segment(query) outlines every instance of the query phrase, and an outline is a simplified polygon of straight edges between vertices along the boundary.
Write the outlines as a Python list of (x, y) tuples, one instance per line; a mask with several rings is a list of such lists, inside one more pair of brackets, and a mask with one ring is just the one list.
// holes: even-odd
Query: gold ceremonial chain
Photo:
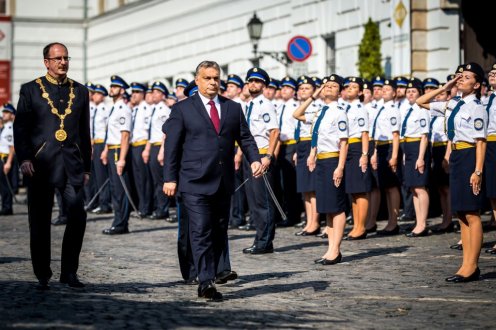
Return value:
[[(53, 102), (50, 98), (48, 93), (41, 79), (39, 78), (35, 80), (39, 85), (42, 92), (42, 97), (47, 100), (48, 105), (51, 107), (51, 113), (59, 117), (60, 121), (60, 128), (55, 133), (55, 138), (59, 141), (65, 141), (67, 137), (67, 133), (64, 129), (64, 121), (66, 117), (72, 113), (71, 106), (72, 108), (73, 101), (75, 97), (74, 91), (73, 80), (65, 78), (64, 82), (68, 81), (70, 85), (70, 90), (68, 103), (66, 108), (64, 114), (59, 114), (58, 109), (54, 106)], [(57, 81), (47, 74), (46, 77), (49, 82), (57, 84)]]

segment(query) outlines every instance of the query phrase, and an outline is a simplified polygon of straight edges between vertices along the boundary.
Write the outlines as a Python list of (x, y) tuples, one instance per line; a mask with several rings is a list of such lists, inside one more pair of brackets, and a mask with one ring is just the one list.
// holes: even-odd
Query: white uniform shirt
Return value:
[[(267, 99), (262, 94), (247, 103), (247, 121), (251, 132), (259, 149), (264, 148), (268, 148), (269, 142), (270, 130), (278, 128), (277, 117), (273, 103)], [(249, 109), (251, 106), (251, 112)]]
[(242, 101), (240, 97), (236, 97), (231, 100), (241, 105), (242, 110), (245, 115), (245, 112), (246, 102)]
[(486, 138), (488, 116), (486, 110), (479, 100), (476, 98), (475, 94), (471, 94), (462, 99), (466, 103), (460, 107), (459, 111), (455, 114), (454, 123), (455, 135), (453, 139), (453, 143), (464, 142), (475, 143), (477, 138)]
[(360, 101), (357, 99), (350, 103), (345, 107), (348, 120), (348, 134), (350, 138), (361, 138), (363, 132), (369, 131), (369, 120), (367, 111)]
[(299, 105), (298, 101), (291, 99), (281, 104), (276, 110), (277, 114), (277, 121), (279, 125), (280, 133), (280, 140), (284, 142), (290, 140), (295, 139), (295, 134), (296, 128), (298, 124), (298, 120), (293, 117), (293, 114)]
[[(335, 152), (339, 151), (340, 138), (348, 138), (348, 119), (345, 110), (335, 101), (328, 104), (324, 104), (322, 109), (326, 106), (330, 107), (326, 111), (320, 122), (318, 129), (317, 149), (317, 153), (330, 152)], [(311, 120), (310, 116), (307, 120)], [(319, 113), (319, 117), (322, 111), (322, 110)]]
[[(491, 105), (489, 109), (488, 110), (486, 105), (486, 112), (488, 112), (488, 118), (489, 122), (487, 130), (487, 135), (496, 135), (496, 98), (495, 96), (491, 103)], [(490, 94), (492, 95), (496, 95), (496, 94)], [(489, 102), (490, 98), (488, 101)]]
[(9, 154), (10, 152), (10, 147), (14, 145), (13, 125), (13, 121), (9, 121), (9, 122), (4, 123), (3, 129), (1, 130), (0, 137), (0, 153), (5, 154)]
[(111, 108), (107, 107), (104, 102), (102, 102), (96, 106), (95, 114), (93, 120), (93, 125), (94, 129), (93, 134), (93, 139), (97, 139), (102, 140), (105, 138), (108, 120), (110, 114)]
[(134, 108), (133, 113), (133, 128), (131, 141), (132, 143), (145, 140), (148, 140), (149, 126), (150, 119), (152, 107), (148, 105), (144, 100), (139, 105)]
[[(392, 140), (393, 136), (393, 132), (400, 132), (401, 118), (400, 113), (393, 100), (385, 102), (383, 106), (380, 108), (372, 125), (371, 132), (374, 140), (385, 141)], [(374, 133), (374, 122), (376, 127)]]
[(130, 132), (132, 123), (132, 111), (125, 102), (121, 99), (114, 104), (108, 119), (107, 134), (106, 144), (111, 145), (121, 145), (121, 132), (125, 131)]
[[(420, 137), (424, 134), (429, 134), (430, 120), (430, 116), (428, 112), (420, 108), (416, 103), (412, 104), (406, 102), (406, 106), (401, 107), (407, 111), (401, 110), (401, 117), (400, 136), (403, 130), (403, 126), (405, 126), (404, 137), (416, 138)], [(410, 108), (412, 110), (410, 113)]]
[(89, 102), (90, 114), (90, 136), (93, 137), (94, 131), (94, 118), (97, 106), (96, 105), (93, 101), (91, 101)]
[(151, 117), (151, 121), (149, 127), (149, 142), (152, 143), (162, 142), (163, 135), (162, 128), (163, 125), (170, 116), (171, 110), (163, 101), (158, 102), (160, 103), (154, 105), (152, 111)]
[[(367, 111), (369, 120), (369, 132), (372, 133), (373, 124), (377, 115), (383, 104), (382, 99), (378, 101), (374, 100), (364, 106)], [(373, 139), (372, 135), (370, 135), (370, 139)]]
[(305, 117), (305, 122), (300, 122), (300, 132), (299, 137), (302, 138), (311, 138), (312, 128), (313, 124), (317, 118), (319, 112), (321, 108), (324, 103), (320, 99), (313, 101), (307, 108), (304, 113)]
[[(207, 114), (210, 118), (210, 112), (211, 108), (210, 101), (214, 101), (214, 104), (217, 110), (218, 116), (220, 120), (221, 117), (220, 104), (218, 96), (215, 96), (212, 100), (203, 96), (201, 93), (198, 93), (207, 113)], [(170, 116), (170, 112), (169, 110), (169, 114)]]

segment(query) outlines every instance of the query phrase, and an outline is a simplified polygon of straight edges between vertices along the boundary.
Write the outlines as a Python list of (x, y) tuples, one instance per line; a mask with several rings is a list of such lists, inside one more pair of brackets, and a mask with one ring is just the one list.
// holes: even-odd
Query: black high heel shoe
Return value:
[(348, 241), (361, 240), (366, 239), (367, 235), (367, 232), (364, 232), (364, 233), (358, 236), (351, 236), (349, 235), (344, 238), (344, 240)]
[(406, 237), (412, 238), (428, 236), (429, 230), (428, 228), (425, 228), (422, 232), (418, 233), (416, 233), (412, 231), (409, 233), (405, 234)]
[(459, 250), (463, 250), (463, 248), (462, 244), (457, 243), (452, 245), (451, 244), (450, 249)]
[(337, 257), (334, 259), (330, 260), (323, 258), (322, 262), (320, 263), (323, 265), (332, 265), (340, 263), (342, 259), (342, 255), (340, 252)]
[(478, 281), (480, 278), (480, 269), (477, 267), (475, 271), (470, 275), (466, 277), (457, 274), (453, 276), (451, 276), (445, 279), (447, 282), (456, 283), (465, 283), (474, 281)]
[(320, 234), (320, 227), (315, 230), (311, 232), (310, 232), (303, 230), (299, 232), (295, 233), (295, 236), (315, 236), (319, 234)]

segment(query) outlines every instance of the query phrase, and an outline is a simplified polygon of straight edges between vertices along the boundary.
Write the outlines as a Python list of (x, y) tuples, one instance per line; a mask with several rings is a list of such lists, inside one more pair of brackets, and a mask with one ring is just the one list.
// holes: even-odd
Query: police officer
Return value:
[(166, 105), (170, 108), (172, 108), (173, 105), (178, 102), (178, 99), (175, 93), (174, 92), (170, 92), (172, 93), (169, 93), (165, 101)]
[(123, 98), (125, 91), (130, 86), (120, 77), (115, 75), (111, 77), (110, 95), (113, 99), (113, 105), (109, 114), (105, 140), (105, 147), (100, 158), (104, 164), (108, 164), (113, 207), (114, 211), (114, 218), (111, 227), (103, 230), (103, 234), (108, 235), (116, 235), (129, 233), (128, 224), (129, 216), (131, 211), (129, 200), (130, 196), (127, 196), (125, 189), (130, 189), (130, 185), (128, 175), (128, 170), (126, 166), (126, 160), (129, 149), (129, 144), (132, 121), (132, 110), (128, 107)]
[[(250, 212), (250, 218), (253, 219), (256, 229), (256, 233), (253, 245), (243, 250), (244, 254), (264, 254), (273, 252), (273, 241), (275, 234), (275, 208), (274, 203), (269, 194), (267, 185), (273, 186), (271, 167), (271, 162), (275, 156), (274, 153), (279, 136), (279, 132), (275, 109), (272, 103), (263, 94), (264, 88), (269, 85), (270, 79), (267, 73), (261, 68), (256, 67), (249, 70), (246, 77), (252, 99), (247, 105), (246, 119), (251, 132), (254, 138), (262, 158), (262, 166), (265, 173), (263, 178), (251, 178), (246, 185), (246, 191)], [(246, 178), (250, 177), (250, 163), (245, 159), (243, 163)], [(238, 149), (238, 155), (242, 151)]]
[(298, 108), (299, 102), (295, 99), (295, 95), (297, 87), (297, 83), (293, 78), (286, 76), (281, 81), (281, 95), (283, 103), (276, 109), (279, 128), (280, 132), (278, 148), (278, 157), (277, 161), (280, 172), (284, 201), (283, 208), (288, 218), (286, 221), (288, 225), (293, 225), (299, 222), (302, 209), (302, 199), (301, 194), (297, 192), (296, 181), (296, 169), (294, 160), (296, 156), (296, 147), (295, 132), (299, 122), (293, 116), (294, 111)]
[(151, 215), (153, 206), (153, 193), (151, 173), (147, 164), (143, 161), (142, 154), (147, 144), (152, 107), (144, 100), (146, 91), (146, 87), (142, 84), (137, 82), (131, 82), (132, 102), (135, 105), (133, 109), (131, 142), (132, 170), (135, 184), (135, 188), (138, 196), (138, 204), (137, 206), (140, 217)]
[[(302, 193), (304, 198), (306, 218), (306, 224), (300, 232), (296, 233), (297, 236), (304, 236), (320, 234), (320, 229), (319, 216), (316, 210), (315, 187), (315, 174), (309, 171), (306, 161), (310, 153), (311, 147), (311, 133), (312, 125), (317, 118), (322, 102), (320, 98), (313, 97), (315, 90), (315, 83), (310, 77), (302, 76), (298, 79), (298, 91), (300, 102), (299, 106), (292, 115), (299, 121), (297, 125), (294, 138), (297, 142), (296, 163), (297, 192)], [(295, 113), (303, 108), (304, 115), (295, 117)], [(308, 118), (312, 118), (309, 122)]]
[(97, 84), (94, 87), (93, 99), (95, 104), (95, 112), (92, 123), (91, 121), (92, 133), (93, 155), (92, 159), (94, 174), (94, 180), (98, 189), (105, 185), (99, 195), (97, 201), (97, 207), (90, 212), (97, 214), (112, 213), (111, 202), (110, 185), (107, 180), (109, 180), (109, 170), (108, 165), (102, 163), (101, 159), (101, 155), (105, 147), (104, 138), (105, 140), (108, 118), (111, 110), (105, 105), (105, 98), (109, 95), (107, 90), (103, 85)]
[(394, 235), (399, 233), (399, 227), (397, 223), (399, 212), (400, 203), (401, 169), (401, 162), (402, 157), (400, 147), (400, 113), (394, 102), (396, 85), (395, 81), (386, 79), (382, 88), (382, 96), (384, 103), (380, 108), (373, 121), (371, 135), (375, 142), (375, 151), (371, 159), (371, 164), (373, 168), (377, 170), (378, 187), (386, 190), (388, 205), (388, 212), (389, 216), (388, 223), (384, 229), (378, 232), (378, 234), (385, 235)]
[[(95, 194), (97, 190), (94, 173), (95, 173), (93, 162), (92, 163), (91, 174), (89, 184), (84, 186), (85, 198), (85, 209), (89, 211), (93, 210), (98, 206), (97, 201), (93, 202), (92, 205), (88, 205), (89, 202)], [(95, 92), (95, 85), (91, 82), (87, 82), (85, 85), (88, 89), (90, 104), (90, 133), (93, 137), (93, 127), (91, 124), (94, 119), (96, 109), (96, 105), (93, 99)], [(59, 205), (59, 209), (64, 209), (63, 205)], [(57, 197), (57, 201), (61, 201), (63, 200)]]
[(416, 224), (412, 231), (406, 234), (407, 237), (419, 237), (428, 235), (427, 221), (429, 206), (429, 194), (427, 190), (430, 168), (430, 151), (428, 147), (429, 122), (430, 118), (427, 112), (419, 108), (415, 102), (422, 92), (422, 86), (412, 81), (407, 86), (405, 103), (409, 106), (408, 110), (400, 109), (402, 121), (400, 135), (403, 140), (402, 144), (402, 150), (404, 155), (403, 182), (403, 186), (412, 192), (416, 218)]
[(175, 83), (175, 93), (177, 97), (178, 101), (180, 101), (188, 97), (184, 92), (184, 89), (189, 86), (187, 85), (189, 84), (187, 80), (183, 78), (178, 78)]
[[(152, 94), (154, 103), (150, 117), (150, 122), (148, 130), (148, 141), (143, 152), (143, 159), (145, 163), (149, 164), (153, 182), (154, 210), (148, 219), (156, 220), (169, 218), (169, 200), (162, 191), (163, 181), (163, 153), (160, 152), (164, 139), (164, 135), (162, 132), (162, 126), (169, 117), (171, 111), (164, 102), (168, 94), (168, 90), (162, 82), (157, 81), (152, 84)], [(160, 162), (158, 158), (159, 155), (162, 157)]]
[[(342, 256), (340, 249), (346, 223), (346, 194), (343, 180), (347, 155), (348, 127), (348, 121), (346, 111), (338, 103), (339, 96), (342, 88), (343, 80), (340, 76), (333, 74), (331, 76), (323, 79), (323, 85), (311, 96), (316, 99), (320, 93), (323, 97), (324, 104), (313, 127), (311, 145), (312, 149), (307, 161), (310, 172), (316, 170), (316, 185), (317, 213), (326, 214), (328, 241), (328, 249), (322, 257), (315, 260), (315, 263), (326, 265), (333, 265), (341, 262)], [(314, 114), (304, 114), (304, 108), (299, 108), (295, 113), (295, 117), (307, 116), (307, 122), (313, 121)]]
[(13, 177), (12, 173), (17, 170), (14, 165), (15, 152), (14, 151), (14, 138), (13, 123), (16, 110), (13, 105), (9, 103), (4, 103), (2, 111), (2, 115), (3, 127), (0, 131), (0, 194), (2, 205), (0, 212), (0, 215), (13, 215), (13, 192)]
[(482, 175), (486, 145), (486, 135), (488, 119), (488, 115), (486, 110), (479, 100), (482, 81), (484, 77), (484, 70), (476, 63), (468, 63), (463, 65), (455, 78), (447, 83), (444, 87), (430, 92), (417, 99), (417, 103), (427, 109), (429, 101), (443, 91), (448, 91), (456, 83), (458, 90), (461, 94), (461, 98), (456, 104), (447, 120), (447, 130), (451, 151), (449, 160), (450, 174), (451, 203), (452, 209), (458, 216), (460, 220), (461, 236), (463, 247), (463, 261), (461, 266), (454, 276), (447, 277), (446, 282), (461, 283), (478, 280), (480, 276), (480, 270), (478, 264), (483, 235), (480, 214), (483, 199), (481, 194), (482, 184)]

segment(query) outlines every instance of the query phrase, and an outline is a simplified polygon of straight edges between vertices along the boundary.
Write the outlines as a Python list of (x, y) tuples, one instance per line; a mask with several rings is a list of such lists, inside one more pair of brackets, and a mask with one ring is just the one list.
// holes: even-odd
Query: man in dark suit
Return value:
[(51, 259), (50, 244), (50, 224), (55, 188), (59, 190), (67, 210), (68, 220), (62, 245), (61, 268), (60, 282), (65, 283), (72, 287), (84, 287), (77, 277), (77, 272), (86, 223), (86, 216), (83, 199), (83, 185), (88, 182), (91, 163), (91, 146), (89, 120), (89, 99), (87, 87), (68, 78), (69, 60), (67, 47), (60, 43), (51, 43), (43, 49), (44, 63), (47, 69), (47, 74), (21, 86), (17, 116), (14, 126), (14, 147), (21, 165), (21, 169), (28, 186), (28, 201), (31, 255), (34, 272), (39, 282), (38, 289), (45, 290), (49, 288), (48, 282), (52, 275), (50, 264)]
[(218, 95), (220, 79), (220, 67), (216, 62), (204, 61), (199, 64), (196, 70), (195, 81), (198, 87), (198, 93), (191, 97), (174, 105), (170, 117), (163, 127), (165, 135), (164, 193), (171, 197), (178, 191), (181, 195), (182, 200), (188, 216), (190, 238), (193, 257), (199, 280), (198, 296), (214, 300), (221, 300), (222, 296), (217, 290), (214, 283), (218, 263), (227, 240), (227, 230), (231, 195), (234, 190), (234, 146), (235, 140), (243, 151), (250, 163), (253, 176), (259, 177), (263, 170), (255, 141), (251, 135), (241, 108), (239, 104)]

